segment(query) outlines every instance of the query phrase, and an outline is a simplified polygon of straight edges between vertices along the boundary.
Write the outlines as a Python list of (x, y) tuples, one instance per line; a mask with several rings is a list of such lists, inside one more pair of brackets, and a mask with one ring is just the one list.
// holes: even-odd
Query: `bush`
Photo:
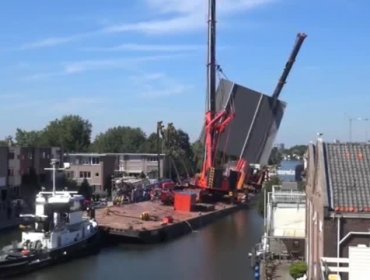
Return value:
[(304, 276), (307, 270), (307, 266), (306, 263), (301, 261), (302, 262), (298, 262), (291, 265), (289, 271), (290, 275), (295, 279), (299, 278), (300, 277)]

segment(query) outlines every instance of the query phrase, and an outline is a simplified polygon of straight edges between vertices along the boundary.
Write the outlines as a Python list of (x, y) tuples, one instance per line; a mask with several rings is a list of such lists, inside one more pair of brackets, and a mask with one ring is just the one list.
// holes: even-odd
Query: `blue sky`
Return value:
[[(130, 1), (102, 0), (65, 0), (61, 1), (39, 0), (28, 1), (8, 0), (0, 2), (0, 122), (0, 138), (14, 134), (17, 127), (28, 130), (44, 128), (49, 121), (67, 114), (78, 114), (92, 122), (94, 135), (116, 125), (140, 126), (147, 133), (154, 131), (157, 119), (172, 123), (188, 132), (194, 141), (203, 123), (206, 91), (206, 38), (207, 0), (142, 0)], [(369, 1), (351, 0), (218, 0), (218, 44), (217, 59), (228, 78), (258, 91), (271, 94), (287, 60), (298, 32), (304, 32), (308, 35), (281, 96), (288, 106), (276, 141), (289, 145), (305, 143), (315, 139), (317, 131), (323, 132), (326, 140), (349, 140), (349, 117), (370, 117), (369, 107), (370, 103), (370, 36)], [(353, 121), (353, 140), (362, 141), (370, 137), (370, 121)]]

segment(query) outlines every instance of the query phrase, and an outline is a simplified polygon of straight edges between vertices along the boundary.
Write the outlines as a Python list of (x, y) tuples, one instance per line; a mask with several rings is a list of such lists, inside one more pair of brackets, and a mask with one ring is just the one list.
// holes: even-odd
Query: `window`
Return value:
[(80, 171), (80, 178), (91, 178), (91, 172), (89, 171)]
[(99, 175), (99, 173), (95, 173), (95, 176), (98, 177)]
[(87, 165), (90, 164), (90, 158), (88, 157), (83, 157), (82, 159), (82, 163), (83, 165)]
[(30, 151), (28, 154), (28, 159), (32, 159), (32, 153)]
[(127, 160), (133, 160), (137, 161), (138, 160), (142, 160), (142, 156), (140, 155), (128, 155), (127, 158)]
[(96, 157), (92, 157), (92, 164), (96, 164), (96, 165), (100, 163), (100, 158)]
[(12, 169), (8, 169), (8, 176), (14, 176), (14, 170)]
[(50, 156), (48, 152), (43, 151), (42, 154), (42, 158), (45, 159), (49, 159)]
[(15, 157), (14, 152), (9, 152), (8, 157), (8, 159), (14, 159)]

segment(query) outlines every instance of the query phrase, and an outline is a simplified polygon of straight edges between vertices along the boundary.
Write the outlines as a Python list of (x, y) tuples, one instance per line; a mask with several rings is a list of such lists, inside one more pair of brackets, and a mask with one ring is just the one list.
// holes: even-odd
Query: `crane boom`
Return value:
[(211, 113), (211, 118), (212, 120), (216, 111), (215, 105), (216, 99), (216, 42), (216, 0), (209, 0), (208, 23), (208, 50), (207, 73), (207, 86), (208, 104), (207, 111)]
[(297, 35), (297, 39), (295, 43), (294, 47), (287, 63), (286, 64), (285, 68), (277, 84), (272, 96), (274, 100), (278, 99), (284, 85), (291, 69), (294, 63), (298, 53), (302, 45), (304, 40), (307, 36), (305, 33), (298, 33)]
[(207, 108), (205, 124), (206, 130), (206, 139), (205, 160), (204, 158), (202, 177), (205, 178), (207, 170), (213, 165), (214, 155), (213, 146), (214, 148), (214, 127), (217, 120), (215, 116), (216, 112), (216, 60), (216, 17), (216, 0), (209, 0), (208, 11), (208, 51), (207, 74)]

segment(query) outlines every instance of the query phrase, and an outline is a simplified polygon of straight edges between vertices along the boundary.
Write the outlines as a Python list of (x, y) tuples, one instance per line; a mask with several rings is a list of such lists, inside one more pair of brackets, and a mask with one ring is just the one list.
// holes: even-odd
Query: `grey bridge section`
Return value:
[(285, 110), (286, 104), (278, 100), (274, 105), (273, 98), (261, 93), (242, 86), (227, 80), (222, 79), (219, 84), (216, 96), (216, 109), (218, 113), (225, 108), (234, 111), (236, 116), (232, 123), (228, 126), (224, 133), (220, 136), (218, 150), (224, 152), (229, 156), (245, 158), (249, 163), (255, 163), (266, 164), (268, 159)]

